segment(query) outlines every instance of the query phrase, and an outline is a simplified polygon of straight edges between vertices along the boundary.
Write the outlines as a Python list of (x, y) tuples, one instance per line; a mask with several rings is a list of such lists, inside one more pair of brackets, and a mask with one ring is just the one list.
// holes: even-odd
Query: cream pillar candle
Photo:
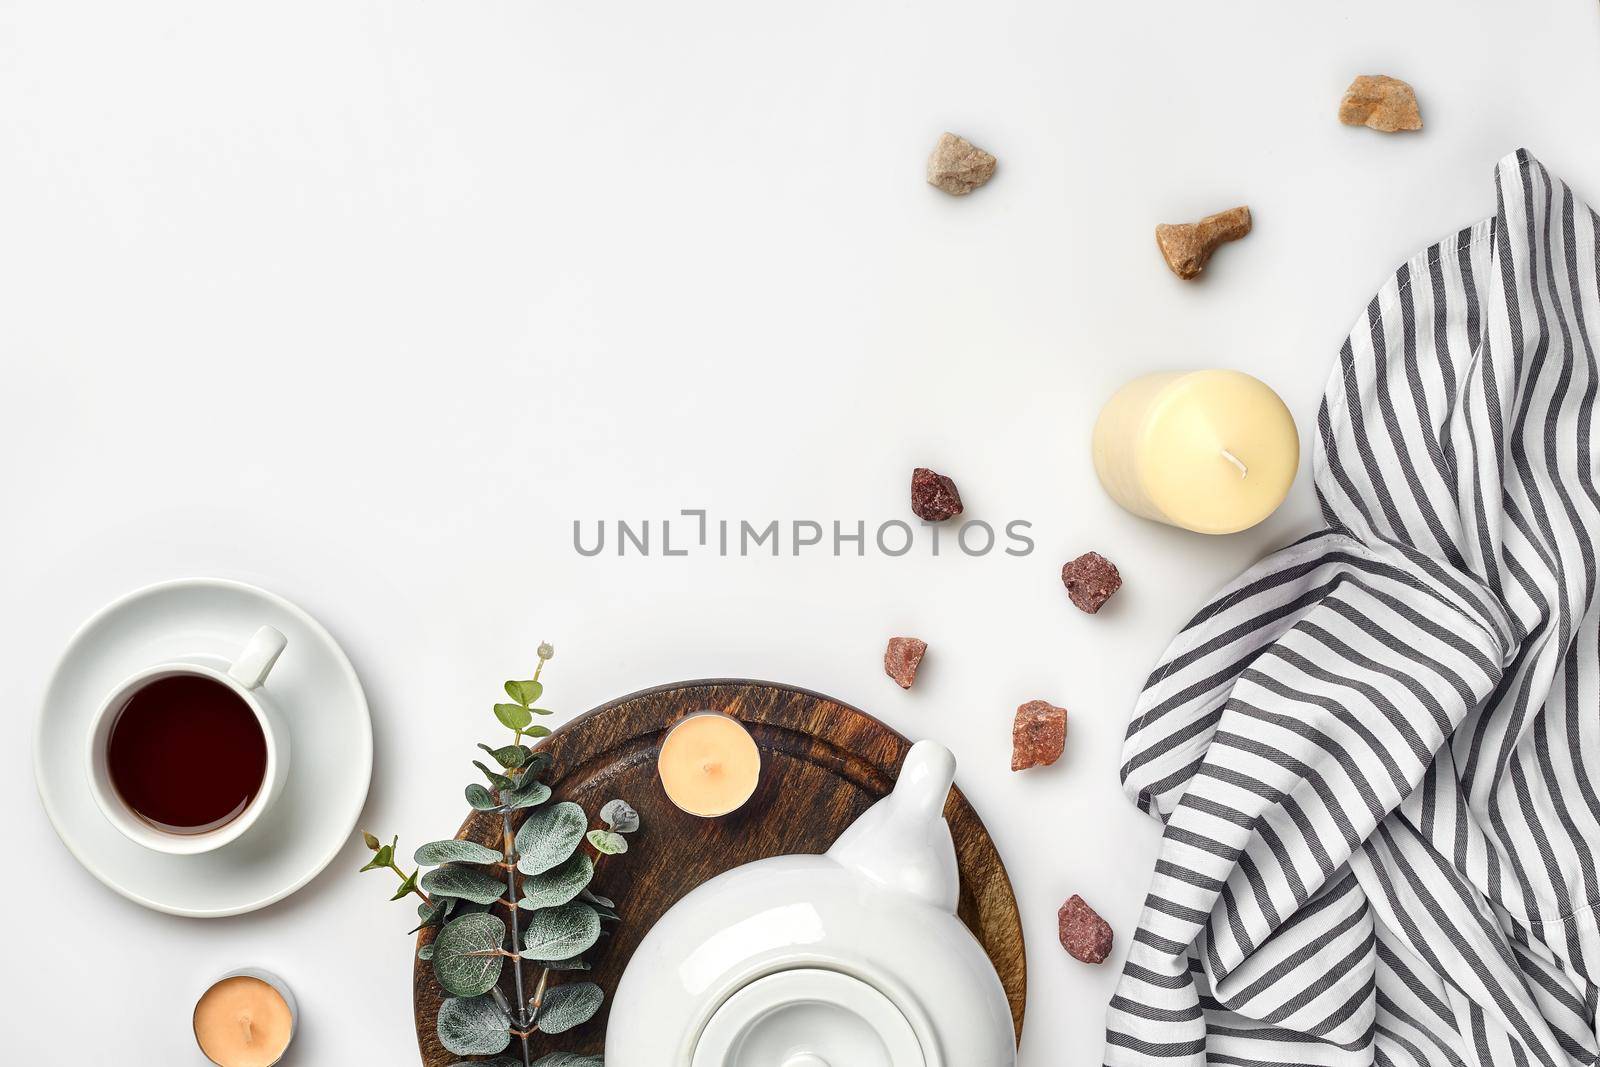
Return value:
[(669, 799), (682, 810), (705, 818), (726, 815), (743, 805), (754, 792), (760, 775), (760, 752), (748, 731), (735, 718), (708, 710), (688, 716), (669, 730), (658, 756), (658, 773)]
[(1093, 460), (1102, 485), (1117, 503), (1136, 515), (1207, 534), (1225, 534), (1247, 529), (1270, 515), (1284, 500), (1298, 469), (1299, 443), (1293, 416), (1275, 392), (1253, 376), (1228, 369), (1150, 374), (1124, 385), (1102, 409), (1093, 433)]
[(264, 971), (244, 970), (226, 976), (216, 982), (202, 996), (194, 1009), (193, 1028), (199, 1048), (209, 1060), (220, 1067), (272, 1067), (281, 1060), (293, 1036), (296, 1019), (296, 1009), (292, 995), (280, 980)]

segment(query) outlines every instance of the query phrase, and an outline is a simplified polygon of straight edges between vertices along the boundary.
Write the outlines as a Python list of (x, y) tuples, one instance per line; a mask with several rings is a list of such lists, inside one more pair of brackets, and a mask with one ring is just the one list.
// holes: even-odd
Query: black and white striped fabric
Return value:
[(1128, 731), (1122, 775), (1130, 798), (1166, 823), (1161, 855), (1108, 1017), (1108, 1065), (1594, 1065), (1600, 979), (1600, 616), (1596, 588), (1600, 503), (1592, 451), (1600, 377), (1600, 218), (1522, 151), (1498, 164), (1496, 215), (1445, 240), (1403, 265), (1371, 302), (1345, 344), (1319, 414), (1313, 478), (1328, 528), (1269, 557), (1225, 590), (1178, 635), (1149, 679)]

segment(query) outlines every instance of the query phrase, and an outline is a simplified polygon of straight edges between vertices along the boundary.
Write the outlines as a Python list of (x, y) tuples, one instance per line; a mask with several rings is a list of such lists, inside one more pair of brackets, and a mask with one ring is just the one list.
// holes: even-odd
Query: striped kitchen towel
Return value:
[(1130, 798), (1166, 823), (1161, 854), (1109, 1013), (1105, 1061), (1111, 1065), (1594, 1065), (1600, 973), (1600, 612), (1596, 592), (1600, 510), (1593, 451), (1600, 375), (1600, 218), (1525, 151), (1498, 164), (1496, 215), (1440, 242), (1401, 267), (1371, 302), (1344, 345), (1319, 413), (1313, 477), (1327, 528), (1273, 555), (1224, 589), (1176, 638), (1150, 677), (1128, 728), (1122, 776)]

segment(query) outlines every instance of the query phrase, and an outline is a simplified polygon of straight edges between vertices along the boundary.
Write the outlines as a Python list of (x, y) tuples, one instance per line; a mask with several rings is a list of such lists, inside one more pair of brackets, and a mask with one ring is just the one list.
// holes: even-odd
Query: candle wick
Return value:
[(708, 774), (714, 773), (720, 769), (720, 763), (717, 761), (708, 761), (702, 764), (702, 770)]
[(1247, 477), (1248, 473), (1248, 468), (1237, 456), (1227, 449), (1222, 449), (1222, 456), (1239, 471), (1241, 478)]
[(249, 1015), (240, 1015), (239, 1020), (245, 1044), (249, 1045), (253, 1043), (253, 1033), (252, 1020)]

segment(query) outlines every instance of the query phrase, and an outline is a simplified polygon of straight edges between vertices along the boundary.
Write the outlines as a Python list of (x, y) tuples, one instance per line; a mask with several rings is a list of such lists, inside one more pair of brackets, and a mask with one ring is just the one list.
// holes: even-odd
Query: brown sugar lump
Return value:
[(960, 514), (963, 510), (960, 494), (952, 479), (926, 468), (917, 467), (913, 472), (911, 486), (911, 510), (920, 518), (929, 522), (940, 522)]
[(884, 658), (885, 673), (903, 689), (909, 689), (914, 681), (919, 667), (928, 647), (926, 642), (914, 637), (891, 637), (888, 643)]
[(1119, 571), (1113, 563), (1096, 552), (1090, 551), (1066, 563), (1062, 568), (1061, 577), (1071, 602), (1085, 613), (1094, 614), (1120, 589), (1122, 582)]
[(927, 165), (927, 181), (948, 194), (958, 196), (965, 196), (991, 179), (997, 167), (996, 157), (954, 134), (947, 132), (942, 134), (930, 156)]
[(1059, 937), (1063, 947), (1071, 956), (1085, 963), (1100, 964), (1110, 955), (1113, 942), (1113, 929), (1080, 896), (1073, 894), (1058, 910)]
[(1194, 223), (1157, 225), (1155, 232), (1158, 246), (1169, 268), (1181, 279), (1191, 280), (1200, 275), (1217, 248), (1225, 243), (1238, 240), (1249, 234), (1252, 228), (1252, 216), (1248, 206), (1241, 206), (1207, 216)]
[(1017, 771), (1055, 763), (1063, 753), (1067, 722), (1067, 710), (1042, 700), (1032, 700), (1018, 707), (1013, 724), (1013, 750), (1011, 769)]
[(1421, 130), (1423, 124), (1414, 90), (1407, 82), (1385, 75), (1362, 75), (1356, 77), (1344, 94), (1339, 107), (1339, 120), (1346, 125), (1363, 126), (1386, 133)]

